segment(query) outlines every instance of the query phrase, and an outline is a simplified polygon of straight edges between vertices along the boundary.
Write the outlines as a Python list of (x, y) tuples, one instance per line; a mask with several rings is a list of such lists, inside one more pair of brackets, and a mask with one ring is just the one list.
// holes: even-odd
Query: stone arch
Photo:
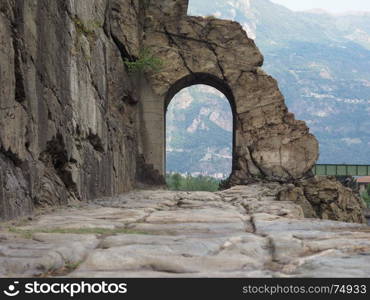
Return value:
[(236, 167), (236, 153), (237, 143), (236, 138), (237, 116), (236, 105), (234, 96), (231, 88), (226, 81), (223, 80), (212, 74), (206, 73), (191, 73), (176, 81), (172, 85), (168, 90), (165, 96), (164, 101), (164, 107), (165, 123), (166, 121), (166, 114), (168, 106), (175, 95), (183, 89), (195, 85), (201, 84), (210, 86), (214, 88), (220, 92), (225, 96), (229, 103), (232, 114), (232, 129), (233, 127), (232, 136), (232, 160), (231, 175)]
[(236, 106), (234, 96), (232, 91), (230, 87), (227, 82), (223, 80), (212, 74), (206, 73), (192, 73), (185, 76), (173, 83), (166, 94), (165, 99), (165, 111), (168, 105), (174, 96), (181, 90), (190, 86), (200, 84), (208, 85), (216, 89), (225, 95), (230, 104), (232, 110), (236, 115)]
[(150, 141), (144, 145), (143, 150), (146, 161), (163, 174), (163, 154), (164, 136), (153, 132), (153, 128), (160, 127), (164, 133), (165, 110), (169, 100), (179, 88), (196, 83), (208, 84), (222, 91), (232, 104), (234, 115), (234, 149), (233, 170), (230, 180), (231, 184), (242, 184), (261, 177), (272, 180), (291, 181), (304, 177), (309, 174), (318, 157), (318, 143), (304, 122), (295, 120), (293, 113), (289, 113), (276, 81), (262, 70), (263, 57), (253, 40), (249, 38), (241, 25), (236, 22), (214, 18), (192, 17), (186, 15), (187, 0), (162, 0), (179, 8), (173, 11), (164, 11), (154, 3), (148, 13), (144, 43), (145, 47), (150, 48), (153, 54), (164, 62), (163, 68), (158, 72), (148, 72), (144, 92), (141, 103), (144, 114), (155, 116), (150, 120), (144, 120), (145, 135)]

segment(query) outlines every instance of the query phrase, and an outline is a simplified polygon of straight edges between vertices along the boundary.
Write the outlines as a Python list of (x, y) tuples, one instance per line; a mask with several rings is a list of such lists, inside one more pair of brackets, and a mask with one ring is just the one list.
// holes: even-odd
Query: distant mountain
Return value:
[(228, 176), (231, 169), (232, 155), (232, 113), (228, 101), (223, 94), (208, 86), (198, 85), (183, 90), (177, 94), (168, 107), (167, 118), (167, 136), (166, 140), (167, 156), (167, 171), (174, 172), (209, 175), (220, 178)]
[[(278, 80), (280, 88), (285, 97), (289, 110), (295, 114), (297, 119), (305, 120), (320, 142), (320, 163), (347, 163), (370, 164), (370, 13), (351, 13), (344, 15), (333, 15), (323, 12), (294, 12), (282, 6), (266, 0), (204, 0), (200, 1), (190, 1), (189, 15), (213, 15), (217, 17), (235, 20), (242, 24), (249, 36), (254, 39), (265, 57), (264, 69)], [(209, 136), (213, 136), (216, 131), (208, 130)], [(193, 96), (205, 95), (201, 93), (192, 92)], [(199, 98), (193, 98), (193, 103), (197, 102)], [(169, 165), (175, 165), (175, 161), (170, 161)], [(191, 153), (191, 147), (185, 147)]]

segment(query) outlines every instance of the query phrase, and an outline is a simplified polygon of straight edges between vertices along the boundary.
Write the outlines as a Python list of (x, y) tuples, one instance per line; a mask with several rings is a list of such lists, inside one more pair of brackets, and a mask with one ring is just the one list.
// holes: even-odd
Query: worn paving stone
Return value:
[(368, 268), (370, 261), (370, 252), (355, 254), (350, 254), (337, 250), (330, 249), (311, 256), (296, 259), (291, 261), (290, 264), (286, 265), (284, 271), (296, 277), (316, 277), (320, 278), (331, 277), (336, 277), (340, 278), (345, 277), (355, 277), (366, 278), (370, 277), (370, 269)]
[(151, 214), (146, 220), (146, 222), (156, 224), (193, 223), (236, 223), (240, 221), (244, 221), (246, 218), (242, 215), (232, 210), (225, 210), (213, 208), (201, 208), (197, 209), (186, 209), (180, 210), (162, 211), (158, 211)]
[(6, 241), (1, 243), (0, 250), (0, 277), (16, 277), (39, 276), (49, 271), (56, 270), (61, 268), (68, 264), (75, 264), (84, 260), (89, 251), (96, 247), (99, 241), (88, 240), (74, 241), (68, 241), (68, 235), (65, 237), (59, 237), (60, 241), (54, 241), (42, 242), (29, 239), (13, 241)]
[[(274, 200), (281, 189), (278, 184), (254, 184), (249, 186), (239, 186), (218, 193), (197, 192), (137, 191), (112, 198), (99, 199), (79, 209), (62, 209), (37, 217), (21, 226), (14, 226), (10, 232), (5, 224), (0, 228), (0, 277), (60, 276), (65, 277), (276, 277), (369, 277), (370, 249), (370, 227), (359, 224), (304, 218), (300, 206), (292, 202)], [(61, 270), (72, 263), (77, 268), (64, 274)], [(56, 228), (66, 233), (52, 233)], [(83, 234), (78, 232), (85, 228), (90, 228)]]
[(271, 271), (262, 271), (258, 270), (250, 271), (211, 272), (189, 273), (176, 273), (160, 272), (149, 270), (144, 270), (142, 271), (76, 271), (69, 275), (69, 277), (76, 278), (142, 278), (268, 278), (275, 277), (279, 275), (279, 273)]
[(247, 227), (241, 220), (240, 222), (226, 223), (221, 223), (217, 222), (213, 223), (193, 223), (161, 224), (143, 223), (133, 224), (129, 228), (135, 231), (137, 231), (154, 234), (169, 235), (178, 235), (185, 234), (189, 236), (204, 236), (206, 233), (210, 236), (229, 236), (235, 233), (239, 232), (243, 232), (247, 231)]
[(91, 207), (80, 210), (75, 209), (63, 210), (57, 213), (44, 216), (31, 224), (31, 225), (21, 226), (18, 228), (25, 230), (62, 228), (68, 229), (77, 228), (98, 228), (113, 229), (117, 227), (121, 227), (127, 224), (140, 221), (150, 213), (145, 210), (101, 207)]
[(369, 227), (364, 225), (353, 223), (348, 223), (332, 221), (325, 220), (311, 219), (294, 219), (281, 217), (277, 215), (272, 215), (263, 213), (253, 214), (253, 218), (257, 233), (262, 234), (266, 234), (278, 232), (302, 232), (314, 230), (317, 230), (330, 232), (334, 230), (349, 230), (364, 229)]

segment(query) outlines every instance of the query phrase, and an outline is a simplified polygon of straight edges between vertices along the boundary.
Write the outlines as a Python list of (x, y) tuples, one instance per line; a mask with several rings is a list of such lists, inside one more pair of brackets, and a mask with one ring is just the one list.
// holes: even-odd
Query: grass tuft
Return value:
[(18, 234), (27, 239), (31, 239), (35, 233), (39, 233), (72, 234), (93, 234), (104, 235), (127, 234), (146, 234), (145, 232), (132, 230), (124, 228), (116, 228), (112, 229), (102, 228), (62, 228), (40, 229), (33, 229), (27, 230), (14, 227), (8, 227), (9, 232)]

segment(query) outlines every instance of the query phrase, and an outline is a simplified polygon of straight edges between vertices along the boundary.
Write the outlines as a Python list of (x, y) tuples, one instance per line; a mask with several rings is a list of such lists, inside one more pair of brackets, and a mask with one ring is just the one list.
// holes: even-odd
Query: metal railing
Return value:
[(326, 176), (370, 176), (370, 165), (356, 165), (336, 164), (316, 164), (313, 169), (313, 171), (315, 175)]

